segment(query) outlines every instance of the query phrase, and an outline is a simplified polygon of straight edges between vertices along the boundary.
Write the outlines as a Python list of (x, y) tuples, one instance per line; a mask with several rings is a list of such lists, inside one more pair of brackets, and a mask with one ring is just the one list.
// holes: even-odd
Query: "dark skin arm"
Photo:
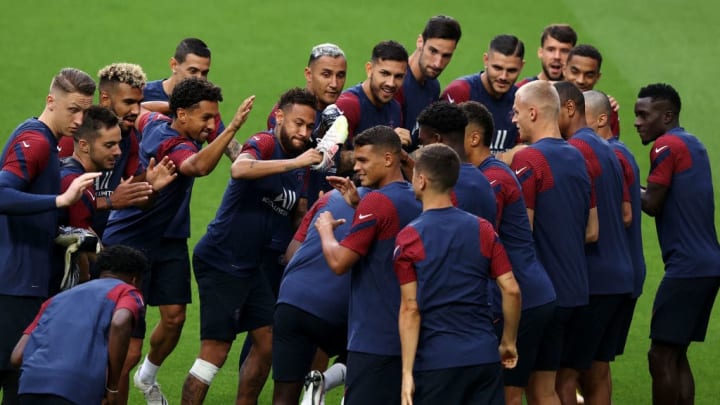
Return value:
[(649, 182), (646, 188), (641, 188), (641, 200), (642, 210), (648, 215), (653, 217), (659, 215), (662, 211), (663, 206), (668, 192), (668, 187), (655, 183)]
[(106, 396), (108, 403), (114, 403), (116, 392), (109, 391), (117, 391), (120, 377), (127, 352), (133, 326), (133, 316), (130, 310), (122, 308), (114, 312), (111, 322), (108, 337), (108, 363), (107, 367)]

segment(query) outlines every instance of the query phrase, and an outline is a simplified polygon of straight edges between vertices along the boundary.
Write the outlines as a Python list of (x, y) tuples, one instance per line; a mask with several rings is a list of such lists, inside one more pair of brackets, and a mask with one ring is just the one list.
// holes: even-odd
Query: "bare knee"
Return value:
[(163, 326), (169, 329), (182, 329), (183, 326), (186, 319), (186, 305), (167, 305), (160, 307), (161, 322)]
[(267, 357), (271, 356), (272, 352), (272, 331), (270, 326), (265, 326), (254, 330), (250, 332), (252, 340), (252, 350), (255, 350), (257, 354), (263, 357)]
[(202, 340), (200, 353), (198, 357), (201, 359), (211, 363), (219, 368), (223, 366), (228, 356), (231, 346), (231, 342), (226, 342), (214, 340)]

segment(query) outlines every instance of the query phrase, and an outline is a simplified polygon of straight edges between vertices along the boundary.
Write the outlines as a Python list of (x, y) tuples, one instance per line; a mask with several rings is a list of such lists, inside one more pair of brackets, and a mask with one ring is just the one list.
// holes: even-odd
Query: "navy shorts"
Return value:
[(143, 274), (142, 285), (143, 298), (148, 306), (187, 304), (191, 302), (190, 264), (186, 239), (176, 239), (164, 238), (161, 242), (160, 247), (149, 251), (144, 251), (150, 263), (148, 270)]
[(556, 308), (555, 301), (549, 303), (522, 311), (518, 332), (517, 341), (518, 361), (516, 367), (509, 369), (504, 369), (504, 386), (527, 387), (530, 375), (535, 365), (541, 341), (551, 320), (552, 320)]
[(346, 383), (345, 405), (390, 404), (400, 404), (400, 398), (402, 378), (402, 364), (400, 356), (389, 356), (377, 355), (348, 351)]
[(650, 338), (654, 341), (678, 345), (689, 345), (691, 341), (704, 341), (711, 312), (720, 284), (720, 277), (707, 277), (703, 278), (683, 279), (663, 278), (657, 291), (653, 307)]
[(18, 398), (18, 405), (75, 405), (76, 403), (65, 398), (60, 396), (49, 394), (21, 394)]
[(251, 331), (261, 327), (271, 325), (273, 321), (273, 308), (275, 301), (269, 285), (264, 275), (259, 270), (255, 271), (248, 277), (239, 277), (215, 268), (194, 257), (193, 262), (193, 267), (198, 287), (200, 302), (200, 319), (201, 329), (200, 334), (201, 340), (214, 340), (228, 342), (234, 341), (238, 332)]
[(635, 308), (637, 303), (637, 297), (629, 297), (621, 310), (619, 322), (621, 322), (620, 329), (620, 335), (618, 338), (615, 354), (617, 356), (624, 354), (625, 347), (631, 326)]
[(9, 370), (15, 370), (10, 363), (10, 358), (13, 350), (24, 331), (33, 321), (37, 315), (41, 306), (45, 298), (2, 295), (0, 295), (0, 331), (0, 371)]
[(533, 371), (557, 371), (560, 367), (563, 350), (567, 332), (571, 324), (573, 323), (577, 313), (584, 307), (556, 307), (553, 315), (545, 330), (545, 334), (541, 337)]
[(503, 387), (502, 368), (499, 362), (481, 365), (451, 368), (427, 371), (420, 371), (414, 372), (415, 391), (412, 402), (417, 405), (458, 404), (477, 404), (500, 405), (505, 403)]
[(340, 356), (340, 363), (345, 363), (347, 340), (347, 325), (341, 326), (331, 324), (295, 306), (283, 303), (276, 305), (273, 326), (272, 355), (273, 363), (272, 368), (274, 381), (297, 382), (303, 381), (305, 375), (310, 371), (317, 348), (322, 349), (329, 357)]
[(591, 368), (593, 360), (609, 361), (614, 358), (617, 347), (617, 342), (622, 331), (622, 323), (615, 320), (622, 315), (625, 302), (629, 298), (629, 294), (611, 294), (609, 295), (590, 295), (588, 304), (579, 311), (570, 326), (563, 352), (561, 367), (579, 370), (587, 370)]

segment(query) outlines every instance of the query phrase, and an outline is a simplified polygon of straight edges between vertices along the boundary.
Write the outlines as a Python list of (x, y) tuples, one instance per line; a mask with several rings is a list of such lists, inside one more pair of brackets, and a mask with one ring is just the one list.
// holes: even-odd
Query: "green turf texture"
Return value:
[[(549, 23), (568, 22), (579, 32), (579, 43), (594, 44), (603, 54), (602, 78), (596, 87), (614, 96), (619, 101), (622, 136), (640, 163), (643, 184), (648, 170), (648, 148), (642, 146), (633, 127), (633, 105), (639, 87), (652, 82), (670, 82), (679, 92), (684, 103), (680, 122), (706, 144), (712, 162), (718, 162), (720, 141), (716, 136), (718, 102), (709, 83), (715, 75), (719, 52), (714, 40), (720, 34), (711, 0), (687, 2), (667, 1), (540, 2), (525, 0), (510, 2), (453, 1), (443, 2), (426, 0), (387, 2), (372, 0), (352, 3), (335, 1), (291, 2), (272, 1), (254, 2), (219, 0), (210, 2), (166, 1), (5, 1), (0, 18), (1, 79), (0, 138), (2, 145), (21, 120), (41, 114), (50, 79), (62, 67), (75, 66), (95, 76), (99, 68), (112, 62), (132, 62), (142, 65), (151, 81), (169, 75), (168, 61), (180, 39), (194, 35), (205, 40), (214, 52), (210, 80), (223, 87), (225, 100), (220, 107), (227, 121), (245, 96), (257, 94), (254, 111), (237, 137), (241, 140), (263, 128), (268, 112), (280, 94), (289, 87), (305, 85), (302, 74), (311, 46), (324, 42), (338, 43), (347, 53), (349, 69), (346, 88), (365, 79), (364, 66), (375, 43), (392, 38), (404, 44), (410, 52), (428, 17), (443, 13), (460, 19), (464, 34), (450, 65), (439, 79), (444, 87), (454, 78), (482, 70), (482, 55), (491, 37), (502, 33), (515, 34), (526, 43), (526, 64), (520, 78), (537, 74), (540, 69), (536, 53), (542, 28)], [(652, 218), (643, 216), (643, 234), (648, 273), (644, 293), (638, 303), (625, 354), (613, 364), (614, 404), (650, 404), (651, 383), (646, 357), (652, 300), (663, 270)], [(179, 403), (182, 383), (199, 349), (198, 295), (194, 297), (179, 346), (160, 369), (159, 380), (171, 404)], [(716, 403), (715, 366), (720, 360), (720, 321), (714, 313), (705, 343), (691, 345), (690, 356), (696, 383), (696, 404)], [(210, 176), (196, 181), (192, 206), (192, 248), (213, 217), (229, 177), (229, 161), (225, 158)], [(242, 335), (209, 391), (207, 404), (233, 403), (237, 384), (237, 359)], [(271, 403), (272, 382), (267, 382), (260, 403)], [(129, 403), (142, 404), (142, 397), (133, 390)], [(149, 326), (157, 320), (157, 309), (149, 309)], [(340, 403), (338, 394), (329, 396), (328, 404)], [(718, 179), (720, 165), (714, 164), (713, 176)]]

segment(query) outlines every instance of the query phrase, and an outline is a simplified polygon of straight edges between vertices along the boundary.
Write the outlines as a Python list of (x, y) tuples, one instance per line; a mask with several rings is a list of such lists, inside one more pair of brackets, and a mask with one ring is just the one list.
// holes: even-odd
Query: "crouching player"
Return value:
[[(502, 367), (513, 368), (517, 361), (516, 338), (521, 305), (520, 290), (514, 278), (508, 258), (491, 223), (453, 207), (451, 193), (459, 174), (460, 159), (453, 150), (443, 145), (432, 145), (424, 148), (415, 165), (412, 181), (414, 192), (423, 205), (423, 213), (397, 235), (394, 256), (394, 267), (401, 286), (401, 301), (399, 317), (399, 327), (402, 349), (402, 404), (466, 403), (504, 404)], [(505, 325), (498, 352), (498, 342), (493, 328), (487, 294), (489, 278), (495, 278), (501, 290)]]

